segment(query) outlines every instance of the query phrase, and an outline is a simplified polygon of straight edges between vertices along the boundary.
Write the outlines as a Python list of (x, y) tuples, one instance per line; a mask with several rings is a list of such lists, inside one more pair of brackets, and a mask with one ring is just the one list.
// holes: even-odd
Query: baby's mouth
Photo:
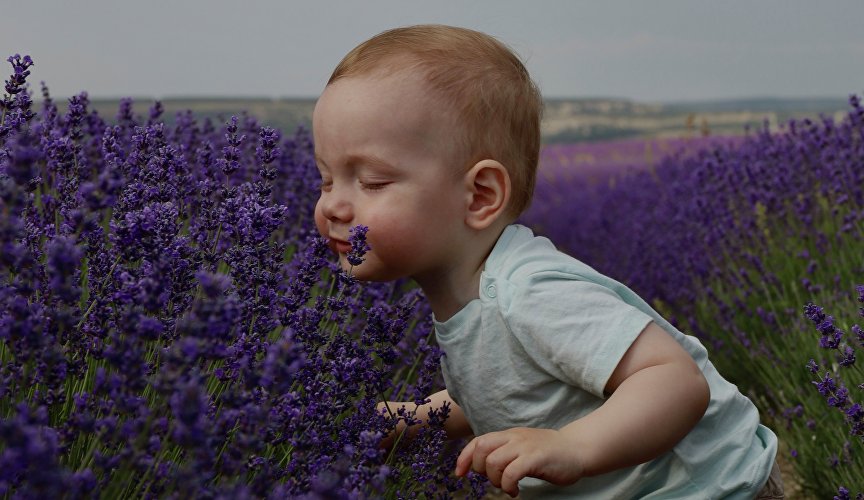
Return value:
[(345, 241), (337, 239), (331, 238), (330, 243), (331, 248), (336, 252), (342, 254), (348, 253), (351, 249), (351, 244)]

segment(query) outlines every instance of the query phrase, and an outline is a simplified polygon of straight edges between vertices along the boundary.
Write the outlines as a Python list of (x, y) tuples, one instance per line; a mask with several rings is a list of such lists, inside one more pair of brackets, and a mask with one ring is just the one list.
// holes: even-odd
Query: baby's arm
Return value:
[(707, 382), (691, 357), (668, 333), (652, 322), (640, 334), (620, 361), (606, 385), (606, 392), (612, 394), (598, 409), (558, 430), (525, 428), (518, 428), (482, 435), (471, 441), (457, 459), (456, 474), (462, 476), (472, 469), (487, 476), (491, 482), (512, 496), (518, 493), (518, 481), (527, 476), (539, 478), (560, 485), (572, 484), (582, 477), (596, 475), (649, 461), (670, 450), (698, 423), (707, 408), (710, 394)]
[[(394, 402), (380, 403), (378, 407), (380, 411), (389, 411), (395, 414), (398, 408), (405, 406), (407, 411), (415, 411), (416, 418), (422, 422), (407, 429), (406, 437), (413, 437), (421, 426), (425, 425), (428, 420), (430, 411), (440, 409), (445, 403), (449, 403), (449, 414), (444, 423), (444, 429), (449, 439), (457, 439), (471, 435), (472, 431), (462, 410), (452, 399), (447, 390), (443, 390), (429, 396), (429, 402), (419, 406), (412, 402)], [(406, 426), (405, 421), (400, 421), (392, 434), (386, 437), (382, 445), (390, 448), (397, 436), (405, 430)]]

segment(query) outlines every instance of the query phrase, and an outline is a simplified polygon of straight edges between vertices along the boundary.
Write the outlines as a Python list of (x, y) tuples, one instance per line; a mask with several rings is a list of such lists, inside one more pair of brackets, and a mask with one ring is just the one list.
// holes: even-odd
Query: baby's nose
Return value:
[(334, 190), (328, 193), (323, 193), (320, 202), (323, 215), (330, 220), (345, 222), (349, 222), (353, 216), (353, 209), (349, 200), (342, 194)]

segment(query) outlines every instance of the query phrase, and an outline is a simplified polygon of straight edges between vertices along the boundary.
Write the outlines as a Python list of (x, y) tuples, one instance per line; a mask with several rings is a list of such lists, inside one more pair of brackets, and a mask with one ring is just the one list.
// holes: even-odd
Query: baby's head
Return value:
[(362, 279), (387, 280), (409, 275), (422, 284), (453, 270), (453, 262), (465, 262), (469, 253), (486, 253), (502, 228), (527, 208), (533, 189), (540, 144), (539, 123), (542, 106), (539, 92), (517, 57), (501, 43), (484, 34), (465, 29), (442, 26), (416, 26), (387, 31), (368, 40), (350, 52), (337, 67), (317, 103), (313, 117), (316, 159), (322, 178), (322, 192), (315, 210), (316, 227), (328, 239), (345, 267), (350, 226), (368, 225), (371, 250), (365, 262), (353, 271)]
[(489, 35), (469, 29), (439, 25), (420, 25), (387, 30), (360, 44), (346, 55), (331, 75), (328, 85), (344, 78), (373, 75), (418, 75), (427, 86), (430, 103), (448, 112), (453, 122), (449, 130), (457, 156), (458, 167), (466, 169), (484, 159), (493, 159), (503, 164), (509, 173), (512, 190), (507, 212), (513, 219), (528, 207), (533, 193), (540, 148), (540, 122), (542, 111), (542, 100), (539, 90), (519, 58), (505, 45)]

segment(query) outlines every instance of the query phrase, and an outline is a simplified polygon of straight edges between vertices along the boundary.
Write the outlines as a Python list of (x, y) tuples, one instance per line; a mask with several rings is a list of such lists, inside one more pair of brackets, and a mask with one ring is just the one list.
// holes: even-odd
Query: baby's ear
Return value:
[(475, 164), (464, 176), (469, 197), (466, 215), (466, 222), (472, 229), (481, 230), (488, 227), (506, 212), (511, 194), (511, 184), (508, 171), (502, 164), (495, 160), (485, 159)]

